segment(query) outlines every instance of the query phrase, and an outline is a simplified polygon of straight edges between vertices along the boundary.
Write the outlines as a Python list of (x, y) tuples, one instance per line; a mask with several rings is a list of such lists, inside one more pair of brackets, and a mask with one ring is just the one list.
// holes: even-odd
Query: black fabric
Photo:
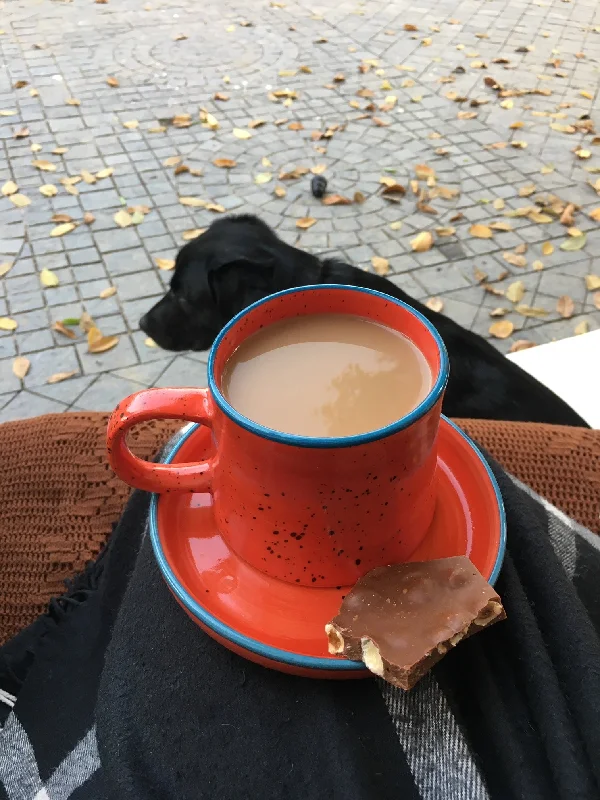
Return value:
[[(159, 574), (146, 533), (148, 495), (134, 493), (103, 556), (72, 589), (70, 602), (0, 650), (0, 689), (17, 686), (19, 696), (13, 713), (28, 735), (44, 785), (95, 724), (101, 766), (68, 796), (76, 800), (171, 798), (175, 800), (262, 798), (366, 800), (442, 797), (473, 800), (460, 785), (446, 785), (440, 773), (437, 795), (417, 784), (409, 746), (402, 748), (376, 680), (330, 682), (291, 677), (262, 668), (236, 656), (202, 633), (176, 604)], [(596, 800), (600, 795), (600, 644), (592, 617), (598, 615), (598, 589), (588, 583), (600, 574), (600, 552), (584, 540), (577, 540), (573, 582), (551, 546), (547, 511), (494, 466), (504, 496), (510, 543), (498, 585), (509, 619), (465, 642), (438, 665), (434, 673), (467, 740), (492, 800)], [(0, 798), (12, 798), (2, 786), (2, 763), (9, 757), (8, 722), (0, 735)]]

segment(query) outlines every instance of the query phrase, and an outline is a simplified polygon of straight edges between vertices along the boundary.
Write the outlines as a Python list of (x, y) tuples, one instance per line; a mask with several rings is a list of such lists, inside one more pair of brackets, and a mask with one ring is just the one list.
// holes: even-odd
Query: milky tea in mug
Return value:
[(221, 384), (222, 392), (233, 407), (252, 421), (284, 433), (313, 437), (346, 437), (380, 429), (402, 418), (413, 410), (425, 399), (432, 387), (432, 374), (424, 356), (406, 336), (374, 321), (352, 314), (318, 313), (281, 320), (259, 330), (242, 342), (226, 363)]

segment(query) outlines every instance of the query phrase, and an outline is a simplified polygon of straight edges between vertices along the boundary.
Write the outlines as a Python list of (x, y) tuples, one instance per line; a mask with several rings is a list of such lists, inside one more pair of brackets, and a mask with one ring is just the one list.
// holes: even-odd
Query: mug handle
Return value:
[(177, 491), (204, 492), (209, 491), (217, 458), (196, 463), (170, 464), (157, 464), (140, 459), (132, 453), (126, 442), (127, 433), (136, 424), (156, 419), (179, 419), (200, 423), (212, 428), (215, 414), (215, 408), (208, 389), (188, 388), (154, 388), (137, 392), (124, 399), (113, 412), (108, 422), (107, 437), (108, 460), (115, 473), (128, 484), (143, 490), (160, 493)]

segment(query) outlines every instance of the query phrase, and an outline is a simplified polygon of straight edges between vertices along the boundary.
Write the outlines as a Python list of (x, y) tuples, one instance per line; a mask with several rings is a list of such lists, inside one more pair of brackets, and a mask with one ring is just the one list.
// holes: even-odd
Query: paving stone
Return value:
[(123, 398), (143, 388), (140, 384), (113, 374), (101, 374), (94, 383), (79, 396), (76, 403), (79, 408), (91, 411), (112, 411)]
[(68, 406), (66, 404), (26, 391), (22, 391), (14, 396), (12, 400), (8, 402), (0, 412), (0, 423), (5, 422), (28, 418), (50, 413), (58, 413), (67, 410)]
[(208, 383), (205, 364), (201, 362), (190, 359), (185, 356), (176, 356), (170, 365), (154, 384), (159, 387), (180, 386), (189, 386), (204, 387)]

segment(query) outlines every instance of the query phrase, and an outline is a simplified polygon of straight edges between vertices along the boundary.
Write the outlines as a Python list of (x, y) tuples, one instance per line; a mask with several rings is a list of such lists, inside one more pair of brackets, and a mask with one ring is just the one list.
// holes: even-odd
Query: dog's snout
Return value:
[(139, 326), (142, 331), (147, 332), (148, 320), (148, 316), (149, 315), (145, 314), (140, 318), (139, 322)]

